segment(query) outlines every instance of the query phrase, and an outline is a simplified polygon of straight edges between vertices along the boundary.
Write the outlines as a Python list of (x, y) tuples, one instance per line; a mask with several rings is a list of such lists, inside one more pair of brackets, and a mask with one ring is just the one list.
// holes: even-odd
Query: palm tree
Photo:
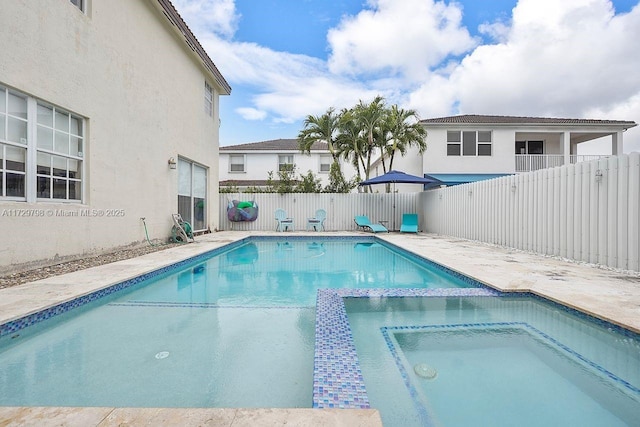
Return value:
[(364, 138), (365, 145), (362, 154), (366, 158), (366, 162), (364, 166), (365, 179), (369, 179), (372, 158), (375, 150), (379, 144), (380, 128), (385, 116), (385, 111), (384, 98), (378, 95), (371, 103), (367, 104), (361, 101), (353, 108), (354, 122), (361, 131)]
[(394, 156), (398, 151), (403, 157), (411, 146), (417, 146), (420, 154), (423, 154), (427, 147), (426, 142), (427, 133), (423, 126), (418, 122), (418, 113), (414, 110), (405, 110), (393, 105), (387, 112), (383, 126), (385, 137), (383, 152), (384, 156), (382, 161), (385, 172), (387, 171), (384, 164), (384, 157), (389, 159), (388, 171), (393, 169), (393, 164)]
[(318, 116), (308, 115), (304, 121), (304, 128), (299, 132), (298, 137), (300, 151), (304, 153), (309, 153), (314, 143), (319, 142), (326, 142), (334, 163), (336, 163), (341, 176), (342, 174), (339, 162), (339, 154), (335, 139), (338, 133), (338, 123), (340, 119), (339, 115), (335, 113), (335, 109), (331, 107), (322, 115)]
[(362, 178), (361, 170), (364, 170), (366, 164), (363, 152), (364, 141), (361, 134), (361, 130), (358, 126), (352, 108), (351, 110), (343, 109), (340, 114), (340, 118), (338, 127), (339, 131), (338, 135), (336, 139), (339, 155), (346, 160), (350, 161), (357, 171), (358, 179), (360, 182)]

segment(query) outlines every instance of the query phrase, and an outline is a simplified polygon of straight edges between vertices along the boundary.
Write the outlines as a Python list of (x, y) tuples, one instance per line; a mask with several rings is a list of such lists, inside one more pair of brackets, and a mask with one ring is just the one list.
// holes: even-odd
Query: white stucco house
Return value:
[[(394, 160), (394, 169), (421, 176), (428, 175), (440, 180), (447, 186), (559, 166), (623, 153), (623, 135), (626, 130), (636, 126), (634, 121), (549, 118), (484, 115), (460, 115), (420, 120), (427, 131), (427, 149), (422, 157), (415, 152)], [(602, 155), (578, 155), (578, 146), (583, 142), (598, 140), (602, 147)], [(398, 186), (399, 191), (420, 191), (414, 186)], [(375, 175), (382, 174), (381, 167)]]
[[(273, 172), (273, 179), (278, 180), (278, 172), (285, 165), (296, 165), (296, 176), (305, 175), (310, 171), (320, 180), (323, 187), (329, 183), (329, 171), (333, 160), (326, 143), (316, 143), (312, 146), (309, 154), (300, 152), (298, 139), (278, 139), (265, 141), (220, 147), (220, 186), (234, 187), (240, 190), (253, 187), (266, 188), (269, 172)], [(350, 163), (341, 161), (341, 169), (346, 179), (352, 179), (356, 174), (355, 169)]]
[(0, 252), (0, 270), (30, 263), (40, 264), (107, 250), (145, 241), (145, 223), (151, 239), (168, 239), (172, 223), (171, 213), (179, 213), (199, 231), (214, 230), (218, 225), (218, 183), (219, 95), (230, 95), (231, 88), (169, 0), (30, 0), (2, 2), (0, 9), (0, 41), (3, 59), (0, 63), (0, 233), (5, 237)]

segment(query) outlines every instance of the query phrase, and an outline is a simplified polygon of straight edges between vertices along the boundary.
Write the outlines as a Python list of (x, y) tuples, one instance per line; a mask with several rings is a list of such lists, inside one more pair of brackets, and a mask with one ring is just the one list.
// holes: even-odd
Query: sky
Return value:
[[(383, 96), (388, 104), (415, 110), (421, 119), (464, 114), (477, 114), (640, 121), (640, 0), (460, 0), (456, 1), (402, 0), (172, 0), (175, 6), (232, 88), (231, 96), (220, 96), (220, 145), (225, 146), (283, 138), (296, 138), (307, 115), (321, 115), (331, 107), (339, 110)], [(624, 152), (640, 151), (640, 130), (640, 125), (624, 133)], [(610, 144), (590, 144), (580, 145), (580, 154), (610, 154)]]

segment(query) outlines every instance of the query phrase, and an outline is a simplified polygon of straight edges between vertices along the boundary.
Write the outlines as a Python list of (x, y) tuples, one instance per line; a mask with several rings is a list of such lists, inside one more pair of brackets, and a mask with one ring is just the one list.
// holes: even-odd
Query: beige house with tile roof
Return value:
[[(300, 152), (298, 139), (278, 139), (259, 142), (220, 147), (220, 186), (235, 187), (241, 190), (251, 187), (266, 188), (269, 172), (273, 172), (274, 179), (278, 178), (277, 172), (285, 165), (296, 165), (296, 176), (305, 175), (310, 171), (320, 180), (323, 187), (329, 183), (329, 171), (333, 160), (326, 143), (314, 143), (309, 154)], [(352, 179), (356, 174), (355, 167), (341, 159), (341, 168), (346, 179)]]
[(0, 37), (4, 61), (0, 61), (0, 232), (5, 237), (0, 252), (0, 270), (19, 264), (51, 262), (137, 243), (145, 243), (146, 238), (166, 240), (171, 234), (171, 214), (178, 212), (200, 232), (218, 227), (218, 196), (219, 96), (230, 94), (231, 88), (171, 3), (166, 0), (31, 0), (2, 2), (0, 16)]

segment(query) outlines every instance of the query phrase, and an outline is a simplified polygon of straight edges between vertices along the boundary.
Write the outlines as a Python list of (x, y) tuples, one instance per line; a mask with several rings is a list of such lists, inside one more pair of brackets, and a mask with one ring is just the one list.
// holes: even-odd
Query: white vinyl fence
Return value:
[[(391, 230), (399, 230), (403, 213), (418, 213), (421, 231), (464, 238), (627, 270), (640, 271), (640, 153), (632, 154), (573, 164), (479, 182), (416, 193), (328, 194), (220, 194), (220, 227), (224, 230), (276, 230), (275, 210), (281, 208), (294, 218), (296, 230), (306, 230), (307, 218), (313, 217), (317, 209), (327, 210), (326, 230), (331, 231), (357, 230), (353, 219), (355, 215), (368, 215), (372, 222), (381, 222)], [(258, 219), (254, 222), (231, 222), (227, 219), (226, 208), (229, 201), (234, 199), (245, 201), (255, 200), (259, 207)]]
[(599, 160), (574, 164), (517, 175), (435, 190), (421, 193), (423, 218), (420, 223), (429, 232), (475, 240), (627, 270), (640, 271), (640, 241), (639, 237), (640, 209), (640, 152)]
[[(316, 210), (323, 209), (328, 213), (325, 225), (327, 231), (345, 231), (358, 229), (353, 220), (355, 215), (367, 215), (372, 222), (381, 222), (389, 229), (399, 229), (401, 223), (402, 213), (418, 213), (420, 193), (386, 193), (318, 194), (296, 193), (284, 194), (262, 193), (250, 194), (220, 194), (220, 229), (225, 230), (246, 230), (275, 231), (277, 225), (274, 214), (276, 209), (284, 209), (289, 217), (294, 218), (294, 226), (296, 230), (306, 230), (308, 218), (314, 217)], [(259, 212), (257, 220), (253, 222), (229, 222), (226, 211), (229, 201), (234, 200), (243, 201), (254, 201), (258, 204)]]

